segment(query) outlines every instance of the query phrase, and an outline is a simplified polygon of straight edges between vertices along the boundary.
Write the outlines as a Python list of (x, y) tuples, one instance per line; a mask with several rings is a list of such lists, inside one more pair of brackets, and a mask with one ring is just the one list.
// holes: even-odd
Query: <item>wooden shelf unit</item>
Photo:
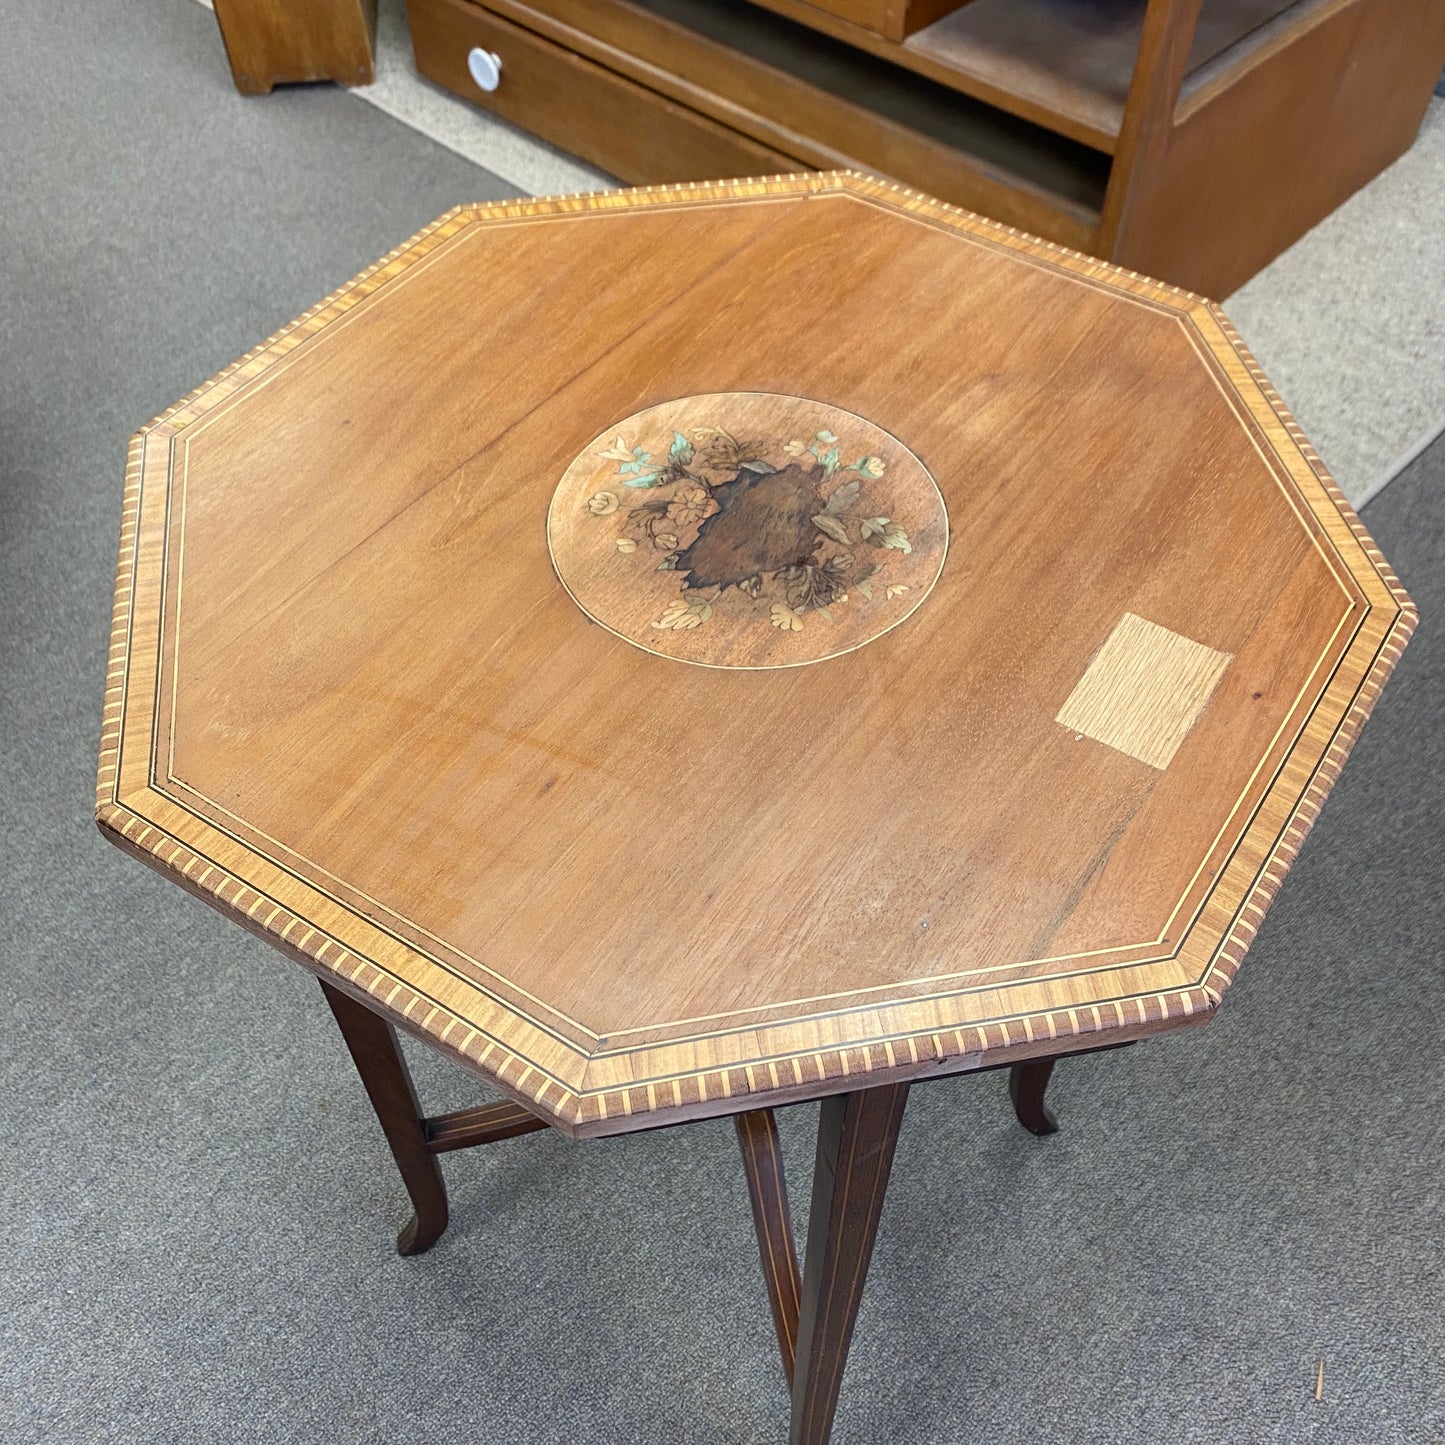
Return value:
[[(759, 0), (770, 9), (963, 93), (1111, 154), (1119, 138), (1146, 15), (1145, 0), (972, 0), (900, 43), (820, 12), (802, 0)], [(1280, 34), (1298, 33), (1316, 20), (1319, 11), (1338, 7), (1337, 0), (1209, 0), (1201, 6), (1185, 65), (1180, 101), (1185, 104), (1206, 77), (1212, 84), (1247, 65), (1254, 51)]]
[[(919, 6), (726, 0), (408, 0), (418, 66), (423, 73), (629, 182), (677, 181), (755, 172), (764, 166), (858, 169), (882, 175), (1060, 242), (1209, 295), (1228, 294), (1398, 156), (1412, 142), (1445, 59), (1445, 5), (1432, 0), (970, 0), (899, 40), (883, 32), (932, 12)], [(465, 53), (476, 44), (502, 57), (502, 83), (485, 94), (468, 77)]]

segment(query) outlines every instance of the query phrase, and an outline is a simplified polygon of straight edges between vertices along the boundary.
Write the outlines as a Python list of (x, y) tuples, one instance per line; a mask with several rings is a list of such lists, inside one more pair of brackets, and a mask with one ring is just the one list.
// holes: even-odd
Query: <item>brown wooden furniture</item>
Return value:
[[(767, 9), (733, 0), (407, 0), (417, 66), (423, 74), (629, 182), (679, 181), (780, 170), (845, 167), (871, 172), (1212, 297), (1231, 292), (1410, 146), (1445, 61), (1445, 7), (1433, 0), (993, 0), (905, 6), (897, 0), (762, 0)], [(467, 71), (474, 49), (500, 60), (500, 83), (485, 93)]]
[[(1218, 1004), (1415, 621), (1408, 599), (1217, 307), (865, 177), (816, 175), (455, 210), (136, 435), (130, 453), (96, 816), (105, 835), (320, 976), (416, 1205), (401, 1248), (425, 1249), (447, 1222), (438, 1153), (547, 1125), (580, 1139), (736, 1114), (798, 1441), (825, 1440), (909, 1084), (1007, 1065), (1021, 1121), (1046, 1133), (1043, 1090), (1053, 1058), (1206, 1021)], [(498, 1085), (513, 1101), (426, 1119), (395, 1049), (399, 1025)], [(799, 1272), (769, 1108), (824, 1098), (810, 1232)]]
[(249, 94), (268, 94), (276, 84), (330, 80), (348, 86), (369, 84), (373, 79), (377, 0), (212, 0), (237, 90)]

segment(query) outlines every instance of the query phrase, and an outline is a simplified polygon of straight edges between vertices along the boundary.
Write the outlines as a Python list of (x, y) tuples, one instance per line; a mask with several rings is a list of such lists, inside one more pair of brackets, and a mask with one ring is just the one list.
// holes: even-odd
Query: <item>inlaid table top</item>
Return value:
[(450, 213), (137, 435), (130, 454), (97, 814), (106, 834), (338, 986), (464, 1061), (569, 1134), (596, 1135), (1116, 1041), (1207, 1017), (1217, 1006), (1415, 620), (1408, 598), (1220, 311), (1206, 302), (879, 182), (843, 173), (464, 207)]

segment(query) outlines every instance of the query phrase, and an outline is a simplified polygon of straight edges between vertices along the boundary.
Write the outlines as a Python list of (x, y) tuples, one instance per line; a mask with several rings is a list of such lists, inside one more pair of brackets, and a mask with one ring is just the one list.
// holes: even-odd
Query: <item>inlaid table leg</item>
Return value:
[(1053, 1058), (1031, 1060), (1012, 1066), (1009, 1075), (1009, 1092), (1018, 1121), (1034, 1135), (1045, 1136), (1058, 1131), (1058, 1125), (1054, 1115), (1045, 1104), (1045, 1094), (1055, 1063)]
[(767, 1290), (786, 1378), (791, 1386), (793, 1379), (801, 1294), (801, 1281), (790, 1215), (778, 1132), (772, 1109), (760, 1109), (736, 1115), (735, 1119)]
[(824, 1445), (830, 1435), (847, 1354), (882, 1209), (898, 1133), (908, 1094), (908, 1084), (882, 1086), (827, 1098), (822, 1103), (807, 1243), (792, 1399), (790, 1445)]
[(414, 1255), (429, 1249), (443, 1233), (448, 1221), (448, 1204), (444, 1180), (439, 1166), (429, 1146), (419, 1101), (393, 1026), (375, 1012), (321, 980), (321, 986), (337, 1022), (390, 1147), (415, 1211), (411, 1220), (397, 1236), (399, 1254)]

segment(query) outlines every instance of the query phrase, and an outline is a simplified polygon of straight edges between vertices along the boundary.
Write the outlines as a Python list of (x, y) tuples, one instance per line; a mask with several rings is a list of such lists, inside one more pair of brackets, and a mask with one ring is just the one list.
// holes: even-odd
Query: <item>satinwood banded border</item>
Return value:
[[(332, 983), (375, 1004), (401, 1025), (471, 1066), (574, 1135), (608, 1133), (854, 1087), (862, 1075), (875, 1082), (944, 1073), (1088, 1046), (1204, 1019), (1215, 1009), (1414, 626), (1415, 611), (1384, 560), (1219, 309), (1190, 295), (881, 182), (846, 173), (634, 191), (460, 208), (448, 214), (144, 428), (132, 442), (128, 461), (97, 795), (97, 820), (110, 838)], [(1172, 316), (1186, 332), (1340, 586), (1340, 621), (1258, 770), (1159, 937), (1099, 959), (1075, 954), (1011, 966), (1012, 979), (949, 974), (903, 988), (788, 1001), (737, 1016), (712, 1016), (602, 1035), (519, 991), (404, 920), (383, 928), (345, 894), (227, 825), (224, 810), (172, 777), (163, 742), (162, 636), (175, 464), (197, 426), (375, 293), (398, 282), (470, 226), (518, 224), (634, 209), (765, 204), (802, 195), (850, 197), (1053, 270), (1078, 282)]]

